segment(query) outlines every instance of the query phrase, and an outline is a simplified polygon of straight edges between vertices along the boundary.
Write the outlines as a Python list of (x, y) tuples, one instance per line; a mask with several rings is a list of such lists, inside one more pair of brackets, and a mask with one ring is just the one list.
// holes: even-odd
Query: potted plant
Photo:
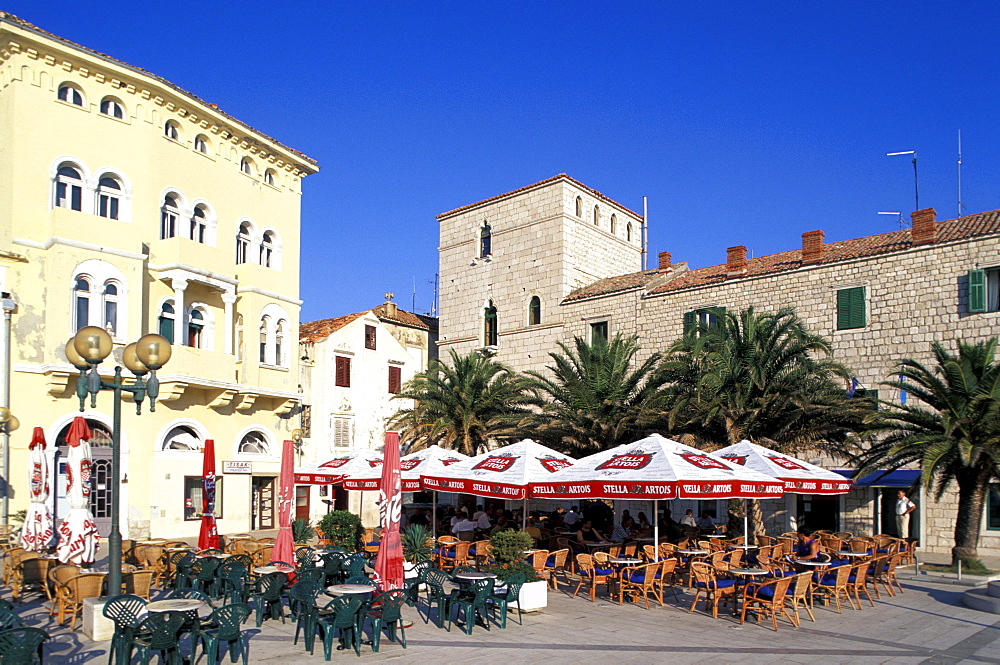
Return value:
[(340, 548), (347, 552), (359, 551), (362, 547), (362, 539), (363, 529), (360, 517), (348, 511), (330, 511), (320, 521), (317, 527), (329, 544)]
[(300, 545), (308, 543), (316, 534), (315, 530), (308, 519), (295, 519), (292, 524), (292, 533), (295, 544)]
[(428, 528), (424, 525), (414, 524), (403, 530), (401, 534), (401, 543), (403, 551), (404, 560), (412, 565), (418, 563), (430, 560), (433, 546), (433, 539)]
[(519, 603), (523, 612), (537, 610), (547, 606), (547, 583), (538, 576), (533, 567), (525, 558), (525, 550), (533, 548), (534, 540), (528, 533), (512, 530), (494, 532), (490, 539), (493, 562), (486, 568), (487, 572), (495, 574), (498, 581), (503, 582), (518, 572), (525, 575), (526, 583), (520, 588)]

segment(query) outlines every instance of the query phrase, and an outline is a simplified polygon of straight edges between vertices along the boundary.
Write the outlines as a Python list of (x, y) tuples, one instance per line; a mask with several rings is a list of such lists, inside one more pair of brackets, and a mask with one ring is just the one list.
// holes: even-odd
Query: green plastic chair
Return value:
[(489, 599), (489, 603), (501, 613), (499, 623), (501, 630), (506, 628), (508, 608), (510, 603), (516, 603), (518, 614), (518, 624), (523, 625), (519, 600), (520, 589), (526, 580), (526, 576), (522, 573), (516, 573), (509, 578), (506, 583), (505, 588), (496, 590), (494, 592)]
[(316, 568), (307, 568), (299, 571), (297, 574), (297, 581), (302, 581), (311, 582), (316, 584), (322, 586), (325, 581), (325, 573), (322, 569)]
[(49, 635), (44, 631), (36, 628), (26, 627), (16, 627), (0, 631), (0, 661), (5, 665), (31, 665), (35, 663), (42, 663), (42, 644), (49, 639)]
[(154, 652), (158, 652), (162, 661), (171, 665), (180, 665), (183, 661), (179, 647), (180, 634), (183, 626), (188, 618), (185, 613), (176, 611), (150, 613), (136, 628), (132, 645), (137, 649), (141, 665), (148, 665)]
[(327, 661), (331, 659), (334, 634), (339, 632), (340, 642), (340, 649), (346, 649), (349, 645), (353, 647), (357, 655), (360, 656), (361, 630), (359, 624), (362, 610), (366, 602), (356, 594), (349, 594), (334, 599), (327, 604), (319, 614), (318, 625), (323, 633), (324, 649), (324, 656)]
[(319, 613), (319, 609), (316, 604), (316, 600), (322, 591), (321, 582), (316, 582), (305, 581), (300, 578), (291, 588), (288, 593), (290, 610), (293, 618), (297, 621), (293, 644), (297, 644), (300, 631), (304, 633), (305, 648), (311, 654), (313, 653)]
[[(490, 630), (488, 611), (488, 599), (492, 596), (494, 588), (494, 578), (471, 580), (465, 588), (453, 590), (450, 596), (449, 603), (450, 609), (455, 609), (456, 619), (459, 610), (463, 613), (466, 634), (470, 636), (477, 617), (481, 616), (486, 629)], [(449, 625), (453, 619), (449, 610)]]
[(357, 575), (348, 578), (344, 583), (347, 584), (366, 585), (371, 586), (374, 588), (378, 588), (377, 583), (373, 580), (363, 575)]
[(343, 577), (348, 578), (356, 576), (364, 576), (365, 572), (366, 562), (364, 558), (357, 555), (355, 555), (342, 564)]
[(145, 613), (146, 601), (137, 595), (125, 594), (112, 597), (104, 604), (103, 615), (114, 622), (115, 628), (109, 651), (109, 664), (120, 665), (127, 665), (131, 660), (135, 630)]
[(289, 577), (283, 572), (273, 572), (259, 578), (255, 583), (251, 596), (256, 606), (256, 625), (258, 629), (263, 623), (265, 616), (269, 614), (272, 619), (280, 618), (283, 624), (285, 620), (282, 601), (282, 591)]
[(216, 572), (222, 561), (213, 557), (207, 557), (196, 560), (187, 574), (188, 580), (184, 588), (193, 588), (211, 595), (212, 588), (216, 579)]
[(208, 655), (209, 662), (213, 665), (218, 661), (220, 654), (220, 647), (223, 642), (227, 643), (231, 662), (235, 663), (242, 654), (243, 665), (247, 665), (249, 653), (249, 640), (241, 629), (241, 624), (248, 618), (252, 611), (248, 604), (242, 603), (235, 603), (223, 606), (213, 611), (208, 620), (195, 630), (192, 640), (192, 662), (196, 661), (195, 652), (196, 646), (200, 641), (204, 653)]
[[(447, 572), (433, 568), (428, 570), (425, 576), (427, 588), (427, 623), (430, 619), (431, 605), (435, 603), (437, 610), (435, 624), (440, 628), (444, 627), (444, 617), (450, 617), (450, 596), (444, 585), (450, 578)], [(450, 618), (447, 628), (450, 632)]]
[(324, 585), (334, 584), (341, 579), (342, 571), (342, 566), (345, 560), (345, 557), (342, 551), (327, 551), (322, 555), (321, 562), (321, 568), (324, 572), (325, 578)]
[(404, 588), (407, 594), (407, 604), (412, 607), (416, 607), (418, 599), (420, 587), (426, 582), (426, 574), (431, 566), (431, 561), (423, 561), (414, 565), (412, 570), (415, 572), (415, 576), (404, 579)]
[(219, 593), (226, 603), (246, 603), (249, 592), (249, 586), (247, 582), (247, 568), (240, 562), (227, 559), (218, 567), (216, 580), (219, 585)]
[(169, 558), (170, 566), (173, 576), (173, 585), (175, 589), (183, 589), (188, 587), (188, 576), (192, 566), (196, 560), (194, 553), (188, 551), (183, 552), (175, 552)]
[(18, 614), (12, 610), (0, 608), (0, 630), (4, 630), (24, 626), (23, 622)]
[[(383, 628), (387, 629), (390, 641), (399, 642), (404, 649), (406, 648), (405, 632), (401, 612), (402, 605), (407, 601), (407, 593), (403, 590), (396, 589), (381, 593), (371, 601), (369, 609), (366, 614), (372, 625), (372, 645), (374, 654), (379, 652), (381, 633)], [(400, 634), (400, 639), (396, 640), (396, 632), (397, 626)]]

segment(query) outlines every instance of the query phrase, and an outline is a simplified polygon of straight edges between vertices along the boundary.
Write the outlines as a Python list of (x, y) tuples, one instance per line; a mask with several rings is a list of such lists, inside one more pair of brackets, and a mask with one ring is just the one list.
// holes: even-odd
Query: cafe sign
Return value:
[(223, 474), (252, 474), (252, 463), (249, 461), (223, 461)]

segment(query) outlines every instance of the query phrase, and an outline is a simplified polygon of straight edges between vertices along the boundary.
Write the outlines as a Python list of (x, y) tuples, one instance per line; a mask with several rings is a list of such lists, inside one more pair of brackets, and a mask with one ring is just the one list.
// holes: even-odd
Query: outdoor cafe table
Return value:
[(461, 572), (454, 575), (455, 579), (470, 580), (468, 581), (483, 579), (496, 578), (496, 574), (474, 571), (469, 571), (465, 572)]
[(172, 611), (187, 612), (198, 611), (205, 605), (204, 601), (196, 599), (170, 599), (151, 602), (146, 605), (147, 612), (155, 612)]
[(266, 575), (271, 573), (280, 572), (285, 573), (292, 572), (294, 569), (290, 567), (281, 566), (267, 565), (267, 566), (254, 567), (253, 572), (259, 575)]
[(618, 558), (610, 558), (609, 562), (616, 565), (624, 566), (641, 564), (643, 560), (629, 557), (620, 557)]
[(683, 555), (688, 556), (693, 556), (706, 555), (709, 553), (707, 550), (695, 549), (686, 549), (682, 550), (677, 550), (677, 552)]
[(857, 552), (850, 550), (842, 550), (835, 552), (838, 556), (851, 558), (854, 557), (866, 557), (871, 556), (866, 552)]
[(367, 594), (376, 591), (374, 587), (363, 584), (341, 584), (337, 585), (333, 585), (326, 588), (326, 592), (330, 595), (360, 594)]
[(741, 600), (740, 587), (741, 580), (745, 588), (746, 583), (758, 577), (763, 577), (769, 574), (767, 570), (759, 568), (731, 568), (728, 572), (736, 578), (736, 601), (734, 601), (734, 615), (738, 613), (737, 602)]

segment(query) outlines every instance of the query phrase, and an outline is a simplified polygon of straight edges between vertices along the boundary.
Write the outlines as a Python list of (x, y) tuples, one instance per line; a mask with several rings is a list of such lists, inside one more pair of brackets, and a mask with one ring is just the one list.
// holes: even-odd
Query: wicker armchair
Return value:
[(137, 548), (136, 553), (136, 558), (140, 566), (144, 569), (153, 571), (153, 578), (154, 582), (161, 587), (165, 585), (168, 572), (165, 549), (159, 545), (145, 545)]
[(20, 602), (22, 594), (28, 586), (35, 586), (43, 590), (48, 598), (49, 594), (46, 582), (47, 571), (50, 560), (41, 558), (41, 554), (37, 552), (21, 552), (11, 574), (10, 586), (13, 599)]
[(789, 619), (791, 624), (797, 627), (796, 619), (789, 613), (785, 603), (785, 599), (793, 580), (787, 577), (774, 580), (766, 583), (750, 582), (744, 587), (743, 603), (740, 618), (740, 624), (744, 624), (747, 611), (752, 608), (758, 609), (757, 618), (758, 622), (763, 618), (771, 618), (774, 631), (778, 630), (777, 618), (780, 613)]
[(137, 570), (122, 574), (122, 593), (136, 595), (150, 602), (150, 594), (153, 576), (153, 571), (149, 570)]
[(721, 600), (728, 598), (735, 607), (736, 591), (736, 581), (729, 579), (717, 580), (714, 569), (708, 564), (703, 562), (691, 562), (690, 569), (695, 595), (689, 612), (694, 612), (699, 598), (704, 592), (705, 596), (706, 611), (711, 606), (713, 618), (718, 618), (718, 607)]
[(589, 585), (589, 591), (591, 602), (596, 602), (596, 587), (603, 584), (609, 590), (609, 582), (614, 573), (613, 569), (600, 566), (595, 562), (593, 555), (587, 554), (577, 554), (575, 558), (577, 563), (577, 567), (580, 580), (577, 587), (574, 591), (573, 595), (574, 599), (584, 584)]
[(77, 618), (82, 609), (84, 599), (101, 596), (106, 575), (86, 573), (71, 577), (56, 590), (57, 620), (60, 624), (64, 624), (67, 614), (71, 618), (70, 630), (75, 631)]
[(549, 550), (535, 550), (529, 557), (532, 566), (540, 579), (544, 578), (545, 574), (545, 567), (546, 561), (549, 555)]
[(47, 578), (50, 589), (50, 598), (51, 602), (49, 614), (51, 616), (56, 613), (58, 606), (58, 591), (61, 586), (66, 583), (69, 579), (78, 575), (80, 571), (80, 567), (73, 565), (59, 565), (50, 567), (47, 573)]

